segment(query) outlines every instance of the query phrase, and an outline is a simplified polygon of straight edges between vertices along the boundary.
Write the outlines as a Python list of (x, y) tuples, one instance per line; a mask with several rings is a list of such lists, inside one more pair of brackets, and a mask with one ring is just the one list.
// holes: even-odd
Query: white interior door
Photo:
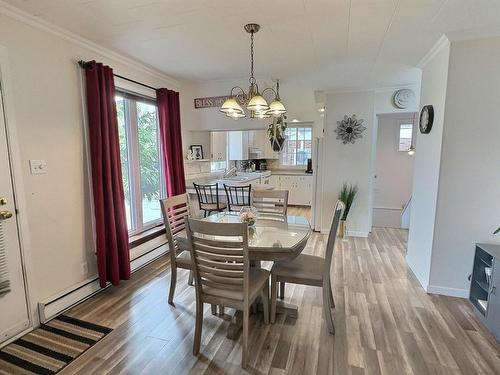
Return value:
[(7, 137), (1, 86), (0, 88), (0, 343), (5, 341), (29, 327), (29, 319), (24, 279), (24, 275), (15, 207), (11, 168), (9, 160)]

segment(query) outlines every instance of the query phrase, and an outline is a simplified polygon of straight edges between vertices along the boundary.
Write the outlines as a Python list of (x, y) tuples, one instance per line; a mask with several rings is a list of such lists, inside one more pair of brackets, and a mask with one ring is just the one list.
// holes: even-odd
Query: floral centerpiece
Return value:
[(249, 226), (253, 226), (257, 220), (258, 212), (256, 208), (248, 206), (246, 206), (241, 208), (239, 218), (240, 216), (240, 221), (243, 222), (248, 223)]

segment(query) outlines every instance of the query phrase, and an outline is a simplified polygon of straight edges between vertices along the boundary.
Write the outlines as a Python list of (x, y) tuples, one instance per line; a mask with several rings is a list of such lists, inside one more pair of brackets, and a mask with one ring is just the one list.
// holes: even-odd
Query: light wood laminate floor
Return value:
[[(407, 237), (405, 230), (377, 228), (367, 239), (355, 238), (337, 242), (333, 269), (336, 336), (329, 335), (322, 317), (321, 288), (287, 285), (286, 300), (299, 306), (299, 318), (279, 315), (275, 325), (264, 325), (261, 314), (251, 316), (249, 374), (415, 374), (500, 374), (500, 346), (475, 318), (467, 300), (426, 294), (408, 268), (404, 259)], [(195, 309), (194, 288), (187, 285), (188, 272), (180, 270), (175, 299), (176, 308), (166, 304), (170, 280), (168, 257), (164, 257), (135, 273), (130, 281), (109, 289), (68, 311), (69, 315), (114, 328), (113, 332), (66, 368), (61, 374), (241, 374), (241, 352), (239, 342), (225, 338), (229, 317), (213, 316), (206, 305), (201, 348), (201, 355), (197, 358), (192, 355)], [(314, 232), (304, 252), (323, 256), (327, 237)], [(290, 213), (308, 214), (308, 210), (292, 208)]]

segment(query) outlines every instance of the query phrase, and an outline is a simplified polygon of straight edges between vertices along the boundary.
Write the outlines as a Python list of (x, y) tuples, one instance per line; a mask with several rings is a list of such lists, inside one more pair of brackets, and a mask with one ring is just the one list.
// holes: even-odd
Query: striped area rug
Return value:
[(65, 315), (61, 315), (6, 346), (0, 350), (0, 374), (26, 375), (33, 374), (55, 374), (87, 350), (112, 331), (112, 329), (77, 319)]

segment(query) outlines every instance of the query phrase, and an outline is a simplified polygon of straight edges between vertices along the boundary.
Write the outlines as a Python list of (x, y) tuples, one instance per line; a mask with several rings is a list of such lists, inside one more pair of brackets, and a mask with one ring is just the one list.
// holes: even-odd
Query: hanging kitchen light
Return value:
[[(286, 113), (286, 109), (282, 103), (279, 94), (279, 81), (277, 81), (276, 91), (272, 88), (267, 88), (260, 94), (254, 74), (254, 34), (259, 31), (261, 25), (255, 24), (248, 24), (244, 26), (245, 31), (251, 34), (251, 74), (249, 80), (250, 84), (248, 94), (240, 87), (236, 86), (231, 89), (230, 96), (219, 109), (228, 116), (235, 119), (245, 117), (245, 113), (240, 104), (245, 105), (247, 110), (252, 118), (268, 118), (272, 116), (278, 117)], [(269, 106), (263, 95), (268, 90), (274, 94), (274, 98)], [(235, 90), (239, 90), (239, 94), (235, 96)]]

